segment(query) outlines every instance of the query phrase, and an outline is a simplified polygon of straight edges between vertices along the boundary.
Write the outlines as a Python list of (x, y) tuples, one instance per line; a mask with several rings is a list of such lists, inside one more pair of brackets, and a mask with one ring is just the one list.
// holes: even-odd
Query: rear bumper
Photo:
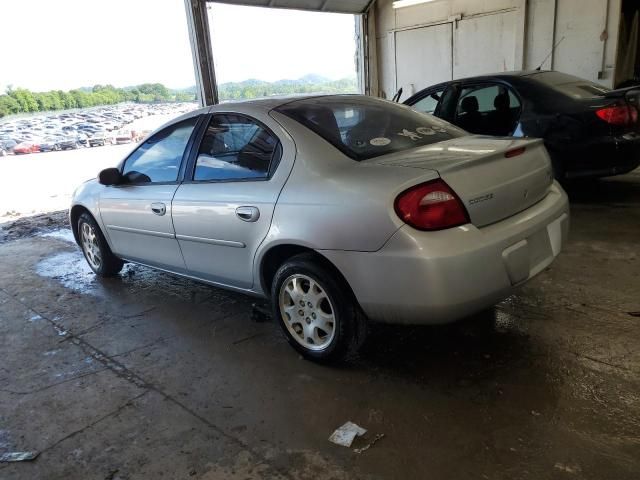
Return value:
[(371, 320), (389, 323), (435, 324), (452, 322), (491, 306), (510, 295), (516, 287), (532, 278), (553, 262), (567, 240), (569, 227), (569, 209), (567, 196), (558, 184), (554, 184), (549, 194), (541, 201), (523, 212), (497, 223), (480, 229), (469, 225), (439, 232), (420, 232), (408, 226), (401, 227), (380, 251), (372, 252), (321, 251), (345, 276), (364, 311)]
[(565, 150), (557, 151), (558, 160), (563, 164), (566, 178), (602, 177), (627, 173), (640, 166), (640, 134), (628, 134), (618, 137), (601, 137), (588, 142), (569, 147)]

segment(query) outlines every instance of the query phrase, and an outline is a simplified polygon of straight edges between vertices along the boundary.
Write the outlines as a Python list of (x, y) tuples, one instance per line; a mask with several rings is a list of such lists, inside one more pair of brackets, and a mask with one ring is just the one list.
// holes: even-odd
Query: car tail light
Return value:
[(595, 112), (598, 117), (611, 125), (626, 126), (637, 123), (638, 119), (638, 112), (635, 107), (628, 105), (621, 105), (617, 106), (613, 106), (600, 109)]
[(505, 158), (512, 158), (518, 156), (526, 152), (526, 147), (521, 147), (514, 149), (510, 150), (505, 153)]
[(462, 202), (452, 189), (441, 179), (432, 181), (415, 186), (403, 192), (395, 200), (395, 210), (397, 214), (404, 222), (417, 229), (428, 231), (441, 230), (469, 223), (469, 218), (466, 210)]

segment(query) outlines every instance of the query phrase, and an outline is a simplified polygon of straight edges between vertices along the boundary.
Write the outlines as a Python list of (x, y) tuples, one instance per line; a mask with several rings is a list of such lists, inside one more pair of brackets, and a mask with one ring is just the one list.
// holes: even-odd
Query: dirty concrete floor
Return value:
[[(58, 235), (9, 240), (0, 247), (0, 452), (34, 450), (41, 452), (36, 461), (0, 465), (1, 479), (329, 479), (638, 479), (640, 473), (640, 173), (572, 187), (572, 238), (565, 252), (551, 268), (491, 312), (451, 326), (432, 328), (375, 327), (359, 359), (342, 367), (323, 367), (303, 360), (286, 344), (275, 324), (251, 319), (252, 299), (131, 265), (120, 278), (101, 280), (90, 274), (77, 247)], [(327, 436), (348, 419), (368, 428), (368, 440), (381, 432), (386, 436), (362, 455), (327, 442)]]

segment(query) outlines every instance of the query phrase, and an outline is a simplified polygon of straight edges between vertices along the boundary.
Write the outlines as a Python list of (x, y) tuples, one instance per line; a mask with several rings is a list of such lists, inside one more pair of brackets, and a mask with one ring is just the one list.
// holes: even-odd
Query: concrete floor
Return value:
[[(56, 236), (23, 238), (0, 244), (0, 451), (40, 450), (36, 461), (0, 465), (0, 479), (78, 479), (189, 478), (212, 479), (472, 479), (636, 479), (640, 477), (640, 331), (640, 313), (640, 172), (617, 178), (585, 184), (572, 190), (572, 237), (567, 249), (553, 266), (492, 312), (451, 326), (434, 328), (398, 328), (376, 326), (358, 361), (340, 368), (323, 367), (303, 360), (286, 344), (274, 323), (251, 320), (251, 299), (136, 266), (128, 267), (122, 277), (102, 281), (91, 276), (77, 247)], [(362, 455), (327, 442), (327, 436), (348, 419), (368, 429), (368, 439), (382, 432), (386, 436)]]

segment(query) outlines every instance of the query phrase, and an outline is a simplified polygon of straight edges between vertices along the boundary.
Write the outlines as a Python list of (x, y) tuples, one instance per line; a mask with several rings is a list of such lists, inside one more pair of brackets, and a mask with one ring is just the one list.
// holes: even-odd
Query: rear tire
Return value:
[(367, 331), (367, 321), (346, 282), (332, 270), (319, 261), (317, 255), (305, 253), (290, 258), (279, 268), (274, 277), (271, 294), (273, 315), (280, 325), (284, 334), (291, 346), (307, 359), (323, 363), (334, 363), (346, 360), (354, 356), (364, 342)]
[(113, 276), (119, 273), (123, 267), (124, 262), (113, 254), (95, 219), (88, 213), (86, 212), (80, 215), (77, 225), (77, 230), (80, 246), (87, 262), (96, 275), (107, 277)]

